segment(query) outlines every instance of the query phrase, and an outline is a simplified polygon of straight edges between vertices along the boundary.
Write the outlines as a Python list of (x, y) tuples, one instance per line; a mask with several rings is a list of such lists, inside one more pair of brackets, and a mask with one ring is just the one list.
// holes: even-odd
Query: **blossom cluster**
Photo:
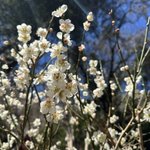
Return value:
[[(74, 65), (69, 61), (68, 54), (73, 44), (71, 37), (71, 33), (75, 30), (74, 24), (65, 15), (68, 9), (67, 5), (64, 4), (52, 12), (52, 21), (55, 17), (59, 24), (59, 30), (56, 34), (57, 42), (50, 41), (48, 37), (51, 36), (52, 29), (49, 24), (49, 28), (39, 27), (35, 33), (38, 38), (36, 40), (31, 36), (32, 32), (32, 27), (24, 23), (17, 26), (18, 37), (17, 48), (11, 48), (11, 56), (16, 59), (18, 64), (9, 76), (7, 71), (10, 67), (6, 64), (2, 65), (0, 73), (0, 96), (2, 100), (0, 103), (0, 122), (2, 134), (0, 132), (0, 147), (2, 150), (17, 149), (26, 149), (57, 150), (64, 149), (68, 150), (85, 149), (103, 149), (107, 150), (126, 149), (138, 149), (142, 147), (142, 130), (141, 123), (150, 122), (150, 104), (148, 101), (148, 93), (144, 87), (143, 79), (139, 72), (133, 76), (128, 65), (121, 67), (119, 74), (126, 74), (120, 84), (115, 75), (108, 80), (104, 70), (101, 66), (101, 60), (87, 58), (85, 54), (86, 45), (81, 43), (78, 47), (78, 62)], [(94, 19), (93, 13), (89, 12), (83, 25), (83, 32), (88, 31)], [(47, 54), (48, 59), (45, 65), (40, 70), (38, 67), (41, 60)], [(82, 76), (79, 67), (80, 61), (85, 68), (86, 77)], [(79, 144), (73, 145), (79, 141), (84, 141), (81, 145), (82, 149)], [(137, 87), (140, 85), (142, 88)], [(123, 90), (123, 85), (125, 85)]]

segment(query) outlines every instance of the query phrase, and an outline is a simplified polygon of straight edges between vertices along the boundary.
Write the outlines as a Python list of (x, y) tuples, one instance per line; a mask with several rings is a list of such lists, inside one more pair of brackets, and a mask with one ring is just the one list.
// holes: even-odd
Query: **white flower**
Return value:
[(88, 84), (86, 82), (85, 84), (79, 83), (79, 86), (81, 91), (88, 90)]
[(127, 85), (126, 84), (125, 91), (129, 94), (127, 95), (132, 96), (133, 86), (133, 85), (132, 81), (130, 77), (126, 77), (125, 79), (124, 77), (124, 81), (125, 81)]
[(91, 103), (86, 105), (84, 108), (83, 112), (84, 114), (88, 114), (92, 116), (94, 118), (96, 114), (95, 115), (96, 107), (97, 106), (94, 102), (93, 100)]
[(10, 83), (8, 79), (7, 78), (5, 79), (1, 79), (1, 81), (3, 85), (5, 88), (9, 88), (10, 87)]
[(86, 21), (83, 23), (84, 30), (87, 31), (88, 31), (91, 24), (90, 22)]
[(38, 28), (37, 33), (36, 32), (37, 36), (39, 36), (41, 38), (45, 38), (47, 36), (48, 32), (46, 28), (40, 28), (42, 27)]
[(11, 55), (12, 57), (16, 57), (16, 52), (14, 48), (12, 48), (11, 51)]
[(37, 127), (41, 125), (41, 120), (38, 118), (36, 118), (33, 123), (34, 127)]
[(121, 66), (120, 71), (127, 71), (129, 69), (128, 65), (126, 65), (122, 67)]
[(59, 57), (61, 53), (63, 53), (67, 51), (67, 48), (63, 46), (62, 42), (58, 42), (57, 44), (52, 44), (52, 48), (50, 49), (51, 55), (50, 55), (52, 58)]
[(98, 61), (96, 60), (90, 60), (89, 62), (89, 66), (92, 67), (97, 67), (98, 63)]
[(84, 97), (88, 96), (88, 92), (87, 91), (83, 91), (83, 96), (86, 96)]
[(51, 81), (54, 82), (60, 83), (58, 82), (61, 81), (63, 80), (64, 81), (66, 76), (65, 73), (61, 72), (58, 67), (57, 67), (53, 65), (49, 65), (48, 70), (48, 72), (46, 78)]
[(8, 70), (6, 69), (8, 69), (8, 65), (7, 64), (3, 64), (5, 65), (2, 65), (2, 69)]
[(103, 89), (101, 88), (95, 88), (97, 89), (93, 90), (94, 97), (96, 97), (100, 98), (104, 93), (103, 94)]
[(70, 124), (73, 125), (78, 125), (78, 121), (77, 118), (76, 118), (72, 116), (71, 117), (69, 121)]
[(24, 85), (28, 85), (30, 80), (29, 72), (31, 71), (26, 67), (28, 66), (20, 66), (18, 70), (16, 72), (16, 78), (15, 76), (14, 80), (18, 88), (22, 89), (26, 86)]
[(41, 102), (40, 105), (40, 111), (42, 114), (46, 114), (50, 112), (54, 112), (55, 110), (55, 102), (54, 104), (53, 100), (49, 99), (46, 100)]
[(124, 136), (121, 140), (121, 143), (119, 144), (124, 145), (126, 141), (126, 138)]
[(106, 84), (103, 76), (101, 75), (100, 75), (96, 76), (96, 78), (94, 80), (95, 84), (96, 82), (97, 87), (101, 88), (103, 91), (107, 85)]
[(143, 112), (143, 119), (148, 122), (150, 122), (150, 108), (145, 108)]
[(61, 19), (59, 20), (60, 26), (59, 27), (62, 32), (69, 33), (74, 30), (74, 25), (72, 24), (70, 19), (66, 19), (66, 20)]
[(113, 82), (111, 82), (110, 85), (111, 90), (114, 91), (118, 88), (117, 87), (115, 83)]
[(25, 143), (25, 145), (31, 149), (34, 149), (34, 145), (32, 141), (28, 141), (28, 139)]
[(28, 34), (19, 34), (18, 40), (21, 42), (26, 43), (31, 40), (31, 36)]
[(92, 75), (96, 75), (97, 71), (98, 70), (94, 67), (90, 67), (88, 70), (91, 76)]
[(137, 84), (141, 82), (142, 78), (142, 76), (140, 75), (136, 78), (136, 82)]
[(97, 68), (98, 62), (97, 60), (90, 60), (89, 63), (90, 68), (87, 70), (89, 71), (91, 75), (96, 75), (98, 72), (96, 66)]
[(82, 60), (84, 63), (87, 59), (87, 57), (85, 56), (84, 57), (83, 55)]
[(32, 58), (33, 60), (37, 57), (39, 53), (39, 49), (36, 47), (34, 43), (32, 43), (28, 46), (27, 44), (23, 44), (23, 46), (19, 46), (20, 50), (20, 52), (19, 53), (23, 56), (23, 60), (22, 58), (21, 60), (26, 63), (27, 62)]
[(56, 95), (57, 101), (57, 102), (61, 101), (65, 103), (66, 103), (67, 98), (66, 100), (66, 94), (65, 89), (64, 89), (60, 90), (60, 92)]
[(78, 48), (78, 49), (81, 53), (85, 48), (85, 45), (83, 44), (81, 44)]
[(110, 118), (110, 123), (112, 123), (112, 124), (116, 122), (119, 118), (118, 116), (114, 115), (111, 117)]
[(102, 132), (100, 131), (96, 131), (98, 132), (94, 132), (92, 137), (92, 141), (93, 140), (95, 145), (103, 144), (104, 143), (106, 139), (106, 135)]
[(42, 53), (43, 52), (49, 52), (50, 50), (49, 46), (50, 48), (50, 42), (45, 39), (42, 39), (39, 43), (39, 47)]
[(5, 142), (3, 142), (1, 146), (1, 149), (4, 150), (8, 150), (10, 148), (9, 143)]
[(34, 128), (36, 129), (31, 128), (31, 129), (27, 131), (28, 136), (31, 137), (36, 137), (39, 132), (39, 128)]
[(62, 102), (66, 101), (66, 97), (65, 88), (66, 82), (63, 78), (62, 80), (52, 81), (48, 81), (47, 84), (48, 89), (46, 94), (50, 97), (53, 98), (55, 98), (56, 101), (59, 102), (59, 100), (64, 101)]
[(118, 136), (118, 132), (114, 129), (110, 127), (109, 129), (108, 127), (109, 134), (110, 132), (111, 137), (115, 139), (116, 137), (117, 134)]
[(89, 12), (87, 16), (87, 20), (91, 22), (94, 20), (93, 13), (91, 12)]
[(56, 10), (52, 12), (52, 16), (59, 17), (60, 17), (66, 12), (68, 8), (67, 5), (64, 4)]
[(77, 84), (75, 80), (74, 81), (66, 83), (65, 92), (66, 92), (66, 96), (69, 98), (76, 94), (77, 92)]
[(52, 122), (57, 124), (60, 120), (62, 120), (64, 116), (63, 113), (62, 109), (58, 106), (56, 106), (56, 111), (47, 115), (46, 117), (48, 122)]
[(69, 46), (73, 45), (72, 44), (71, 37), (70, 39), (70, 34), (67, 33), (63, 34), (62, 32), (58, 32), (57, 35), (58, 39), (63, 40), (63, 43), (64, 41), (66, 45), (67, 44)]
[(60, 70), (60, 71), (64, 72), (69, 69), (70, 69), (70, 63), (67, 62), (69, 61), (67, 61), (65, 56), (64, 55), (60, 55), (57, 59), (55, 63), (56, 67), (57, 65), (58, 67)]
[(27, 25), (24, 23), (20, 25), (17, 25), (17, 29), (19, 34), (30, 34), (31, 32), (31, 26), (29, 25)]
[(131, 133), (131, 137), (136, 138), (138, 138), (139, 134), (138, 128), (137, 127), (134, 131), (132, 128)]
[(18, 34), (18, 40), (24, 43), (27, 43), (31, 38), (30, 34), (31, 32), (31, 26), (30, 25), (26, 25), (25, 23), (22, 24), (17, 26)]
[(0, 90), (0, 96), (3, 96), (6, 92), (6, 91), (5, 87), (1, 87)]
[(91, 140), (88, 133), (86, 133), (86, 138), (84, 139), (85, 145), (89, 145), (91, 142)]
[(3, 42), (3, 44), (7, 46), (8, 44), (9, 46), (10, 42), (6, 40), (6, 41)]
[(42, 143), (43, 141), (43, 136), (40, 134), (39, 133), (36, 137), (36, 139), (38, 143)]

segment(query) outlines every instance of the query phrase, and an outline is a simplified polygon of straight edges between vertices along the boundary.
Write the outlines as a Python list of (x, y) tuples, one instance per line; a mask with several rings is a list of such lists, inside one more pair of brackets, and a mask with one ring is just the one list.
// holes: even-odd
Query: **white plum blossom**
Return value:
[(3, 66), (2, 64), (2, 69), (6, 70), (10, 68), (7, 66), (9, 65), (5, 64)]
[(99, 98), (104, 94), (102, 89), (100, 88), (95, 88), (97, 89), (93, 90), (93, 93), (94, 97), (98, 97)]
[(110, 123), (112, 123), (112, 124), (116, 122), (119, 118), (118, 116), (114, 115), (111, 117), (110, 118)]
[(87, 16), (87, 20), (91, 22), (94, 20), (94, 17), (92, 12), (89, 12)]
[(40, 28), (42, 27), (38, 28), (38, 29), (36, 33), (38, 37), (42, 38), (46, 38), (46, 37), (48, 33), (47, 29), (45, 28)]
[(28, 43), (26, 42), (30, 41), (31, 37), (30, 35), (31, 33), (31, 29), (32, 29), (30, 25), (26, 25), (25, 23), (22, 24), (17, 26), (18, 36), (18, 40), (24, 43)]
[(109, 126), (108, 130), (112, 138), (116, 139), (117, 134), (118, 136), (118, 131), (110, 127)]
[(81, 44), (78, 48), (78, 49), (81, 53), (85, 48), (85, 45), (83, 44)]
[[(48, 88), (46, 93), (47, 95), (48, 96), (55, 99), (57, 103), (58, 102), (61, 101), (66, 103), (66, 99), (71, 97), (76, 93), (77, 89), (77, 85), (75, 81), (69, 82), (67, 82), (66, 78), (66, 74), (64, 73), (65, 69), (68, 69), (64, 67), (66, 66), (62, 66), (59, 70), (59, 67), (57, 63), (55, 64), (57, 65), (49, 65), (48, 69), (45, 76), (45, 80), (47, 80), (47, 88)], [(63, 67), (65, 68), (62, 68)]]
[(43, 39), (39, 41), (39, 48), (41, 52), (49, 52), (50, 51), (50, 47), (49, 49), (51, 43), (45, 39), (43, 37)]
[[(134, 88), (133, 81), (133, 75), (130, 76), (132, 77), (125, 77), (124, 80), (126, 83), (125, 92), (127, 92), (127, 94), (131, 97), (133, 93), (133, 86)], [(137, 93), (141, 92), (137, 89), (137, 84), (139, 84), (141, 82), (142, 76), (140, 75), (136, 77), (135, 86), (135, 92)], [(132, 79), (131, 80), (131, 78), (132, 78)]]
[(126, 65), (122, 67), (121, 66), (120, 71), (126, 71), (130, 68), (128, 67), (130, 66)]
[(97, 106), (93, 100), (90, 104), (86, 104), (86, 106), (84, 108), (83, 112), (84, 114), (88, 114), (93, 118), (94, 118), (96, 114), (95, 111), (96, 113), (96, 108)]
[(95, 84), (96, 82), (97, 87), (101, 88), (102, 89), (106, 88), (107, 85), (106, 84), (103, 76), (101, 75), (97, 75), (95, 79), (94, 80)]
[(4, 43), (3, 44), (7, 46), (8, 44), (9, 46), (10, 42), (6, 40), (2, 42)]
[(127, 92), (129, 96), (132, 96), (133, 89), (133, 85), (132, 81), (130, 77), (126, 77), (125, 79), (124, 77), (124, 80), (126, 83), (125, 91)]
[(28, 139), (25, 143), (26, 146), (32, 150), (33, 148), (34, 150), (34, 145), (32, 141), (28, 141)]
[(68, 98), (69, 98), (76, 94), (77, 92), (77, 82), (74, 80), (71, 82), (66, 83), (65, 89), (66, 95)]
[(55, 110), (55, 104), (53, 100), (51, 99), (46, 99), (46, 100), (41, 102), (40, 105), (40, 111), (42, 114), (46, 114), (52, 112), (56, 111)]
[(35, 127), (39, 127), (41, 124), (41, 120), (38, 118), (36, 118), (33, 123), (34, 128)]
[(36, 47), (33, 43), (29, 44), (31, 45), (23, 44), (23, 46), (19, 45), (20, 52), (19, 53), (19, 54), (24, 57), (21, 59), (20, 58), (20, 57), (17, 53), (17, 58), (19, 59), (17, 59), (21, 64), (21, 65), (26, 63), (27, 61), (29, 63), (31, 59), (31, 57), (34, 61), (36, 59), (39, 53), (39, 51), (38, 47)]
[(91, 140), (89, 136), (88, 131), (86, 134), (86, 138), (84, 139), (85, 145), (85, 146), (89, 147), (88, 146), (91, 142)]
[(97, 73), (97, 68), (96, 68), (98, 64), (98, 61), (96, 60), (90, 60), (89, 63), (90, 68), (88, 70), (91, 75), (96, 75)]
[(70, 34), (68, 33), (63, 34), (62, 32), (58, 32), (57, 35), (58, 39), (62, 40), (63, 42), (69, 46), (73, 45), (72, 44), (71, 37), (70, 39)]
[(87, 21), (86, 20), (83, 24), (84, 30), (87, 31), (88, 31), (91, 25), (91, 23)]
[(62, 42), (58, 42), (58, 44), (52, 44), (52, 48), (50, 49), (51, 55), (50, 54), (51, 58), (59, 57), (62, 53), (63, 53), (67, 51), (67, 48), (63, 46)]
[(36, 129), (31, 128), (31, 129), (27, 131), (28, 136), (31, 137), (36, 137), (39, 132), (39, 128), (34, 128)]
[(50, 65), (48, 68), (48, 72), (46, 77), (48, 77), (46, 78), (50, 80), (50, 81), (59, 83), (59, 80), (61, 82), (62, 81), (63, 82), (64, 81), (66, 76), (65, 73), (61, 72), (59, 68), (54, 65)]
[(117, 85), (112, 81), (110, 81), (110, 87), (112, 91), (115, 91), (117, 89)]
[(138, 129), (137, 127), (134, 131), (132, 128), (131, 133), (131, 137), (137, 139), (139, 135)]
[(70, 19), (66, 19), (66, 20), (61, 19), (59, 20), (60, 26), (59, 27), (62, 32), (69, 33), (74, 30), (74, 25), (72, 24)]
[(24, 87), (25, 89), (25, 85), (29, 85), (30, 79), (30, 74), (29, 76), (30, 70), (26, 67), (28, 66), (22, 66), (21, 68), (21, 65), (17, 71), (16, 70), (16, 75), (14, 79), (15, 82), (18, 88), (22, 90)]
[(89, 62), (89, 66), (92, 67), (97, 67), (98, 63), (98, 61), (96, 60), (90, 60)]
[(150, 106), (149, 108), (145, 108), (143, 111), (143, 120), (148, 121), (146, 122), (150, 122)]
[(66, 70), (70, 69), (70, 65), (71, 66), (69, 62), (67, 61), (65, 56), (64, 55), (60, 55), (56, 61), (55, 60), (55, 65), (59, 68), (61, 72), (65, 72)]
[(101, 75), (97, 75), (95, 79), (94, 80), (95, 84), (96, 82), (97, 87), (94, 91), (93, 89), (93, 93), (94, 97), (98, 97), (98, 98), (102, 96), (104, 94), (103, 90), (104, 92), (104, 90), (107, 86), (105, 82), (104, 77)]
[(25, 23), (22, 24), (17, 26), (18, 33), (21, 34), (30, 34), (31, 33), (31, 29), (32, 29), (30, 25), (26, 25)]
[(104, 134), (104, 133), (100, 131), (97, 131), (93, 133), (92, 140), (93, 140), (95, 145), (99, 145), (104, 143), (106, 139), (106, 134)]
[(59, 18), (60, 17), (67, 11), (68, 7), (68, 6), (64, 4), (56, 10), (52, 12), (52, 16)]
[(72, 115), (69, 121), (70, 124), (73, 125), (78, 125), (79, 122), (78, 121), (77, 117), (74, 117)]
[(58, 106), (56, 106), (56, 108), (54, 112), (50, 113), (46, 116), (48, 122), (52, 122), (57, 124), (59, 121), (63, 119), (63, 117), (64, 117), (62, 108)]
[(9, 143), (5, 142), (4, 142), (0, 145), (2, 150), (8, 150), (10, 148)]

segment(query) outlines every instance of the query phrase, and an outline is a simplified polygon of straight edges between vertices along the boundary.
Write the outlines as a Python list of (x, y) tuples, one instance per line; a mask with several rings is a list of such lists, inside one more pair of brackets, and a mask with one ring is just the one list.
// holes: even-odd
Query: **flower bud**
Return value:
[(87, 16), (87, 20), (91, 22), (94, 20), (93, 13), (91, 12), (89, 12)]
[(87, 59), (86, 55), (85, 57), (84, 55), (82, 58), (82, 62), (83, 60), (85, 62)]

